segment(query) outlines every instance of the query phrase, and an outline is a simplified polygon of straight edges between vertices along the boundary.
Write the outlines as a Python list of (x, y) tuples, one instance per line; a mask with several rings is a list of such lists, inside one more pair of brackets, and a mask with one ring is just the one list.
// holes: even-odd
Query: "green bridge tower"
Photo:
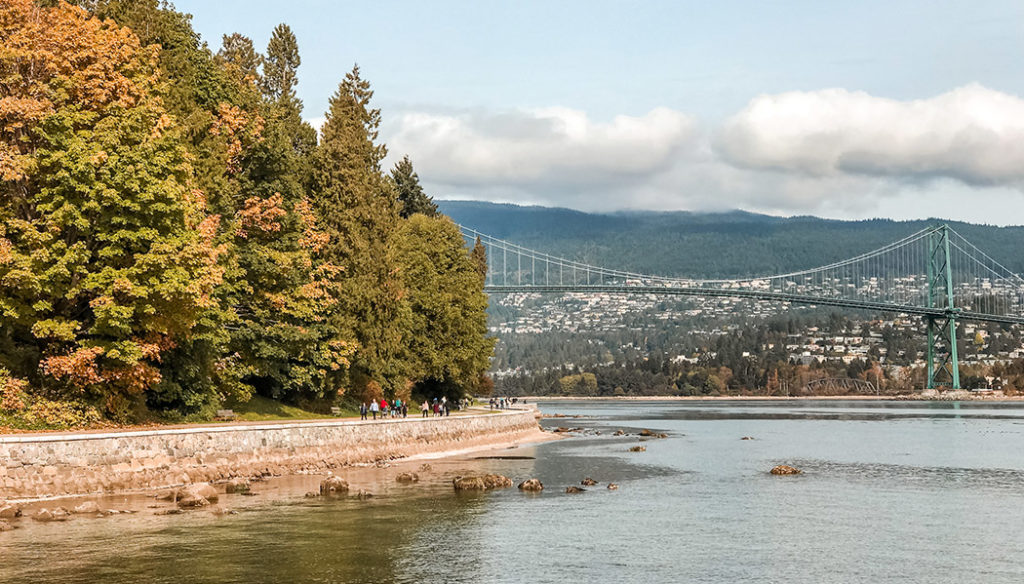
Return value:
[(943, 316), (927, 316), (927, 388), (948, 387), (960, 390), (960, 382), (956, 335), (956, 315), (961, 310), (954, 306), (954, 291), (952, 281), (952, 268), (950, 260), (949, 227), (945, 223), (934, 228), (928, 235), (928, 250), (927, 273), (928, 283), (927, 304), (928, 308), (944, 308)]

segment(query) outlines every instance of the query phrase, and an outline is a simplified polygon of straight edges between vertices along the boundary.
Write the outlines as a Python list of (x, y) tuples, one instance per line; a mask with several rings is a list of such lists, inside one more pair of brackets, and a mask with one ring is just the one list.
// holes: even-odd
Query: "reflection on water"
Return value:
[[(576, 437), (557, 442), (436, 463), (416, 486), (398, 486), (386, 470), (368, 486), (377, 496), (367, 501), (290, 498), (219, 518), (202, 511), (172, 518), (140, 514), (129, 520), (75, 520), (59, 526), (22, 522), (23, 529), (0, 535), (0, 582), (428, 582), (781, 582), (1024, 582), (1024, 551), (1016, 544), (1024, 518), (1024, 406), (1016, 404), (951, 404), (883, 402), (750, 402), (544, 403), (544, 411), (584, 415), (576, 420), (544, 420), (545, 425), (583, 427)], [(517, 480), (539, 477), (548, 488), (538, 496), (511, 489), (484, 494), (451, 492), (451, 476), (479, 471), (503, 473)], [(669, 438), (644, 440), (647, 452), (628, 453), (643, 428), (669, 433)], [(805, 475), (775, 478), (765, 471), (779, 463), (801, 466)], [(566, 495), (564, 489), (589, 475), (601, 482), (580, 495)], [(622, 485), (616, 492), (604, 489), (609, 480)]]

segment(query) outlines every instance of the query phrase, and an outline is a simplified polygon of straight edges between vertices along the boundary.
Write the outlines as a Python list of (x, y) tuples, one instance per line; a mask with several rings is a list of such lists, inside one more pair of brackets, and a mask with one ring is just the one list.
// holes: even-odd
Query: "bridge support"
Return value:
[(928, 281), (927, 306), (931, 308), (943, 308), (945, 313), (942, 317), (927, 316), (927, 388), (949, 387), (953, 389), (960, 389), (959, 365), (958, 360), (956, 330), (957, 325), (954, 304), (948, 225), (942, 224), (934, 229), (928, 236), (928, 246), (927, 277)]

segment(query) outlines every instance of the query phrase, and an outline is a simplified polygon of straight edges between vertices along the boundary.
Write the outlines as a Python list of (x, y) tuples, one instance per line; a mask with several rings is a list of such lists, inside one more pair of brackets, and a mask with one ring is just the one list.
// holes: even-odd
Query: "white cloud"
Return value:
[(974, 84), (926, 100), (898, 101), (840, 89), (758, 96), (725, 123), (715, 143), (726, 159), (734, 163), (755, 168), (772, 168), (818, 176), (845, 174), (880, 175), (907, 179), (946, 177), (977, 185), (1012, 184), (1024, 178), (1024, 100)]
[(438, 198), (461, 198), (566, 206), (585, 210), (648, 209), (726, 210), (736, 208), (780, 214), (818, 214), (836, 217), (864, 217), (883, 213), (903, 217), (926, 217), (944, 214), (933, 202), (971, 198), (973, 218), (1005, 223), (1011, 220), (1002, 209), (1024, 206), (1024, 99), (970, 84), (927, 100), (899, 101), (838, 89), (759, 96), (717, 128), (704, 129), (688, 114), (660, 107), (640, 116), (619, 116), (609, 121), (596, 121), (577, 109), (555, 108), (501, 112), (465, 111), (407, 111), (388, 121), (382, 133), (393, 160), (408, 153), (428, 191)]
[(465, 187), (533, 187), (544, 184), (572, 190), (602, 185), (631, 183), (648, 178), (671, 167), (681, 152), (696, 136), (694, 121), (684, 114), (665, 108), (658, 108), (640, 117), (618, 116), (609, 122), (595, 122), (582, 112), (566, 108), (547, 108), (499, 113), (437, 113), (411, 112), (400, 116), (393, 132), (388, 132), (387, 141), (393, 156), (410, 155), (423, 177), (433, 182)]

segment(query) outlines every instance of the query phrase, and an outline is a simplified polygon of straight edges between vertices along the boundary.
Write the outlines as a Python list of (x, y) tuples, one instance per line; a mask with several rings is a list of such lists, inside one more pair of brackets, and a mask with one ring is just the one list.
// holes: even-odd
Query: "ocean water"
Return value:
[[(241, 507), (239, 514), (217, 517), (205, 512), (158, 518), (148, 509), (128, 519), (77, 519), (58, 525), (22, 521), (19, 530), (0, 534), (0, 581), (21, 583), (262, 582), (442, 583), (695, 582), (908, 583), (1024, 583), (1024, 404), (836, 401), (749, 402), (544, 403), (545, 413), (579, 414), (580, 418), (545, 419), (543, 425), (580, 427), (584, 430), (562, 441), (434, 462), (417, 486), (398, 485), (386, 471), (363, 482), (376, 496), (367, 501), (306, 499), (296, 494)], [(499, 472), (517, 480), (539, 477), (547, 488), (538, 496), (509, 489), (486, 493), (453, 493), (451, 477), (478, 471)], [(791, 464), (806, 471), (799, 476), (771, 476), (767, 471), (776, 464)], [(601, 482), (580, 495), (563, 493), (586, 476)], [(670, 437), (640, 442), (636, 432), (647, 427)], [(621, 485), (617, 491), (606, 490), (609, 480)], [(646, 452), (627, 451), (640, 443)]]

